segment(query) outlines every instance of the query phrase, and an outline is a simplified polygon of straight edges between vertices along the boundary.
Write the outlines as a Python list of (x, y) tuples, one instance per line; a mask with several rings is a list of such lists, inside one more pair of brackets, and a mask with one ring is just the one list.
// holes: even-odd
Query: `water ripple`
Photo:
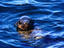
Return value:
[[(32, 1), (28, 0), (21, 0), (23, 1), (19, 0), (20, 1), (16, 0), (0, 0), (0, 44), (1, 42), (0, 47), (5, 48), (5, 47), (12, 48), (13, 47), (14, 48), (18, 47), (16, 48), (27, 48), (25, 47), (30, 48), (64, 48), (64, 42), (63, 44), (64, 40), (64, 20), (63, 22), (64, 18), (64, 6), (63, 8), (64, 1), (62, 0), (48, 0), (50, 1), (46, 0), (30, 0)], [(20, 40), (20, 35), (19, 34), (16, 30), (15, 26), (14, 25), (18, 20), (21, 16), (24, 16), (22, 15), (27, 15), (31, 17), (34, 21), (35, 22), (35, 26), (38, 25), (40, 29), (41, 27), (43, 31), (42, 30), (43, 33), (43, 37), (45, 38), (38, 40), (31, 39), (29, 40), (27, 40), (21, 38)]]

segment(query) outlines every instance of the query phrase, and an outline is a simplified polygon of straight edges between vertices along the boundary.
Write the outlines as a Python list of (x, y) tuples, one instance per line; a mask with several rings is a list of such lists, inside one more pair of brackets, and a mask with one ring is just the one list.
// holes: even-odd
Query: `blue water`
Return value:
[[(64, 48), (64, 0), (0, 0), (0, 48)], [(43, 36), (44, 38), (37, 40), (26, 40), (20, 39), (18, 32), (16, 31), (16, 27), (14, 25), (19, 19), (22, 15), (23, 16), (24, 15), (26, 15), (32, 18), (35, 22), (36, 25), (37, 23), (40, 29), (41, 27), (43, 31), (44, 29)]]

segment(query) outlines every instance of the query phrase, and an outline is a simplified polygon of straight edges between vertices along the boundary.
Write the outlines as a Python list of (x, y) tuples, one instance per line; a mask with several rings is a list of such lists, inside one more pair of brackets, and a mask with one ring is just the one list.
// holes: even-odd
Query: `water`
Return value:
[[(62, 0), (30, 0), (32, 1), (28, 0), (0, 0), (0, 48), (6, 48), (4, 47), (11, 48), (64, 48), (64, 20), (63, 22), (64, 18), (64, 1)], [(44, 38), (39, 40), (32, 40), (34, 39), (30, 40), (26, 40), (20, 39), (18, 32), (17, 32), (15, 27), (14, 24), (18, 21), (21, 16), (22, 16), (25, 15), (30, 16), (34, 21), (35, 19), (35, 24), (38, 24), (41, 29), (42, 27), (42, 30), (44, 30), (43, 34)]]

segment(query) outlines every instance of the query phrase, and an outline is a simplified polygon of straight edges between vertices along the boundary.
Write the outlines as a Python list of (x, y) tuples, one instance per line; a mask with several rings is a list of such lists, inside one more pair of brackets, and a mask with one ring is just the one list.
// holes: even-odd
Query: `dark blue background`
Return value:
[[(0, 48), (64, 48), (64, 0), (0, 0)], [(33, 19), (34, 19), (36, 24), (38, 24), (41, 29), (42, 27), (42, 30), (44, 30), (43, 34), (44, 38), (39, 40), (34, 41), (33, 39), (33, 41), (29, 40), (25, 40), (21, 39), (20, 38), (17, 31), (16, 30), (15, 26), (14, 25), (18, 20), (21, 16), (22, 16), (25, 15), (29, 16)]]

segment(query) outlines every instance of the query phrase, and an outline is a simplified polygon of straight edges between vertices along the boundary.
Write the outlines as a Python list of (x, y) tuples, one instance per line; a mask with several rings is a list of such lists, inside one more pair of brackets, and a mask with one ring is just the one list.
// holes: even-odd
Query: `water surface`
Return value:
[[(0, 48), (6, 48), (4, 47), (11, 48), (64, 48), (64, 1), (62, 0), (30, 0), (32, 1), (28, 0), (0, 0)], [(20, 39), (18, 32), (17, 32), (15, 27), (14, 24), (18, 21), (21, 16), (24, 16), (22, 15), (26, 15), (30, 17), (34, 20), (35, 20), (35, 24), (38, 24), (39, 28), (43, 28), (41, 29), (44, 30), (43, 34), (44, 38), (39, 40), (26, 40)]]

